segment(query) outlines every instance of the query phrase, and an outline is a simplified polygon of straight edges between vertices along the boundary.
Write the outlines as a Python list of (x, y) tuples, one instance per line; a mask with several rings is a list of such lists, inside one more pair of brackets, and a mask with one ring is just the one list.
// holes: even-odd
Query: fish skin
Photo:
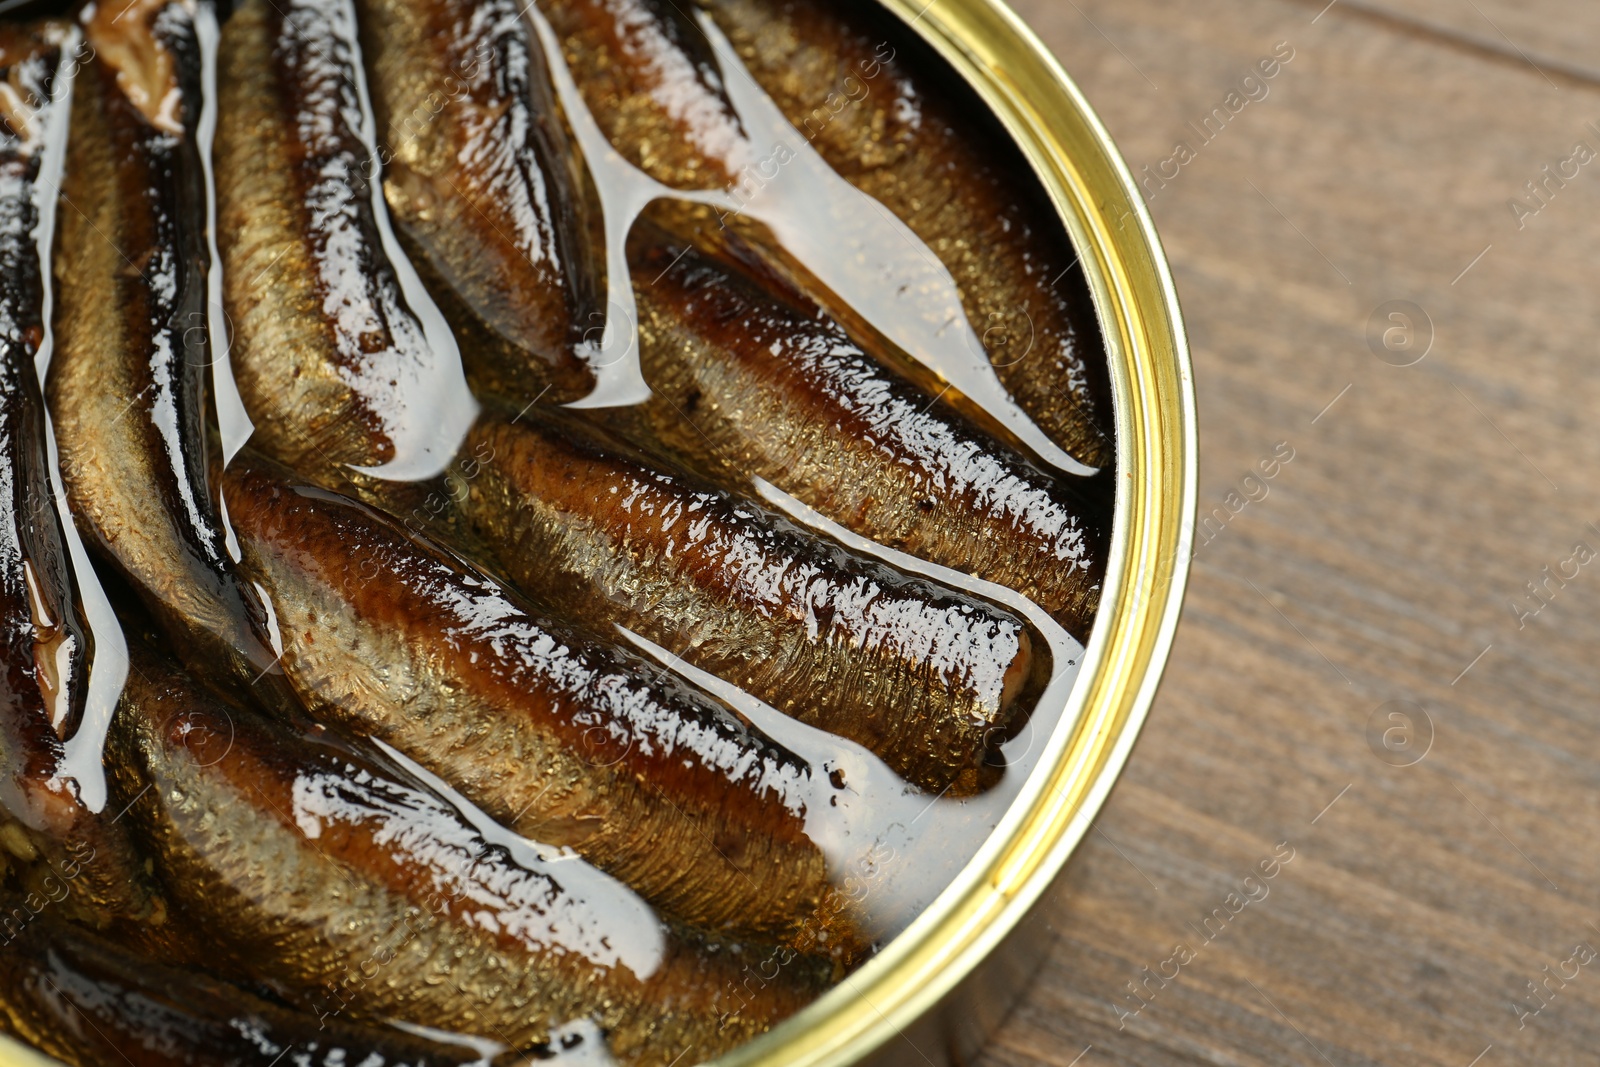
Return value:
[(166, 907), (142, 876), (141, 861), (107, 814), (93, 812), (81, 802), (76, 781), (64, 773), (65, 746), (82, 724), (94, 638), (84, 621), (76, 577), (51, 484), (45, 409), (35, 364), (44, 335), (42, 270), (33, 234), (40, 220), (34, 200), (48, 111), (69, 30), (64, 22), (25, 23), (0, 23), (0, 78), (9, 90), (5, 123), (0, 133), (0, 710), (0, 845), (13, 861), (19, 885), (16, 903), (0, 912), (0, 927), (9, 939), (38, 912), (50, 907), (89, 925), (158, 922)]
[(539, 7), (562, 43), (562, 49), (584, 101), (609, 142), (630, 163), (663, 184), (685, 190), (731, 187), (743, 167), (757, 163), (757, 156), (722, 88), (722, 73), (701, 31), (681, 5), (670, 0), (550, 0)]
[(0, 728), (0, 752), (5, 770), (0, 796), (9, 810), (34, 826), (53, 821), (44, 810), (68, 799), (38, 794), (54, 776), (64, 741), (75, 732), (83, 712), (93, 639), (82, 619), (75, 575), (51, 487), (43, 400), (34, 363), (44, 335), (42, 270), (33, 236), (39, 221), (34, 199), (44, 135), (38, 128), (48, 108), (67, 27), (60, 23), (30, 25), (0, 24), (0, 78), (19, 104), (0, 132), (0, 660), (0, 702), (5, 709)]
[(384, 194), (398, 235), (447, 319), (476, 358), (469, 366), (476, 387), (488, 393), (529, 386), (554, 403), (580, 399), (592, 390), (595, 375), (575, 353), (588, 339), (597, 340), (604, 321), (604, 267), (585, 249), (603, 244), (603, 224), (581, 154), (563, 123), (541, 50), (517, 0), (358, 0), (363, 50), (384, 164)]
[(510, 590), (452, 555), (408, 534), (396, 520), (241, 456), (227, 471), (225, 493), (249, 574), (267, 590), (281, 624), (287, 672), (313, 713), (392, 744), (524, 836), (569, 848), (636, 889), (668, 917), (725, 936), (797, 936), (831, 897), (823, 854), (807, 836), (792, 794), (813, 771), (716, 703), (630, 652), (540, 616)]
[(215, 152), (220, 252), (234, 377), (255, 428), (249, 445), (311, 478), (403, 514), (426, 512), (436, 496), (430, 480), (396, 481), (372, 470), (397, 459), (397, 438), (414, 435), (424, 415), (416, 407), (433, 399), (435, 352), (405, 296), (384, 242), (370, 193), (377, 165), (362, 135), (354, 28), (343, 0), (246, 1), (224, 25), (219, 50), (219, 119)]
[(377, 467), (395, 458), (393, 419), (401, 412), (395, 383), (427, 358), (427, 341), (403, 295), (374, 218), (369, 181), (372, 160), (359, 132), (360, 114), (352, 58), (337, 23), (343, 5), (316, 0), (277, 6), (263, 0), (247, 0), (224, 26), (219, 51), (219, 120), (216, 141), (218, 232), (235, 379), (255, 427), (252, 445), (298, 468)]
[(145, 857), (117, 821), (115, 808), (97, 814), (80, 803), (75, 794), (64, 790), (54, 794), (49, 823), (41, 830), (16, 819), (6, 819), (0, 829), (0, 881), (9, 867), (12, 886), (0, 901), (0, 944), (8, 944), (45, 914), (59, 915), (85, 927), (113, 934), (125, 944), (158, 949), (174, 958), (188, 956), (190, 946), (170, 921), (168, 898), (150, 878)]
[(750, 997), (738, 999), (742, 958), (730, 952), (718, 954), (664, 931), (653, 970), (641, 975), (621, 956), (630, 950), (613, 943), (618, 901), (598, 893), (592, 902), (489, 842), (443, 799), (345, 742), (295, 734), (280, 724), (221, 704), (183, 677), (145, 659), (112, 738), (118, 789), (132, 799), (130, 814), (160, 858), (159, 870), (187, 912), (216, 933), (219, 959), (240, 965), (297, 1009), (354, 1020), (401, 1019), (460, 1034), (480, 1034), (524, 1051), (547, 1042), (553, 1025), (592, 1016), (606, 1032), (612, 1051), (624, 1065), (667, 1065), (689, 1047), (708, 1057), (754, 1036), (819, 992), (803, 958), (793, 955)]
[(264, 610), (252, 591), (241, 585), (228, 553), (209, 472), (207, 381), (213, 356), (208, 338), (204, 179), (194, 136), (200, 105), (198, 45), (189, 8), (179, 0), (115, 0), (95, 6), (84, 32), (93, 53), (78, 69), (53, 271), (56, 280), (55, 347), (46, 383), (65, 488), (84, 541), (124, 574), (197, 670), (232, 676), (258, 698), (286, 708), (293, 704), (268, 641)]
[[(1112, 407), (1103, 344), (1091, 298), (1069, 239), (1054, 221), (1057, 214), (1012, 143), (973, 117), (983, 106), (913, 69), (892, 41), (907, 45), (903, 28), (856, 5), (772, 3), (765, 0), (699, 0), (738, 51), (751, 75), (803, 138), (838, 174), (900, 218), (950, 271), (975, 334), (1007, 393), (1053, 440), (1086, 465), (1105, 468), (1113, 459)], [(678, 189), (738, 189), (768, 167), (775, 146), (752, 141), (723, 89), (724, 79), (745, 74), (721, 70), (702, 31), (684, 12), (696, 8), (660, 0), (552, 0), (541, 6), (559, 35), (581, 93), (604, 134), (625, 158), (657, 180)], [(850, 294), (831, 293), (801, 269), (790, 277), (864, 341), (871, 332), (850, 307)], [(874, 355), (906, 361), (907, 356), (871, 337)], [(727, 218), (748, 237), (760, 232), (733, 212)]]
[(917, 55), (922, 45), (891, 18), (832, 0), (779, 4), (758, 0), (700, 0), (732, 42), (750, 72), (794, 126), (840, 175), (901, 218), (949, 269), (996, 372), (1015, 402), (1062, 447), (1087, 465), (1105, 468), (1114, 458), (1113, 414), (1103, 338), (1076, 253), (1026, 160), (994, 123), (973, 119), (988, 112), (967, 87), (928, 73), (937, 59)]
[(481, 1062), (476, 1051), (415, 1037), (393, 1028), (368, 1027), (287, 1009), (192, 969), (180, 970), (143, 955), (136, 955), (75, 928), (46, 919), (0, 955), (0, 1029), (75, 1067), (127, 1062), (134, 1067), (268, 1067), (292, 1047), (294, 1063), (310, 1067), (442, 1067)]
[(1017, 700), (1032, 668), (1032, 638), (1024, 621), (986, 603), (860, 557), (775, 515), (536, 409), (515, 418), (482, 418), (467, 441), (472, 457), (458, 465), (463, 510), (511, 578), (540, 606), (601, 631), (621, 624), (806, 723), (850, 739), (873, 751), (904, 777), (932, 793), (970, 795), (998, 779), (998, 768), (984, 766), (984, 755), (1026, 715)]
[(906, 553), (1013, 589), (1034, 600), (1080, 641), (1088, 638), (1103, 581), (1105, 535), (1095, 507), (1075, 493), (1072, 481), (1042, 470), (1023, 455), (976, 428), (958, 413), (870, 358), (831, 319), (783, 302), (666, 232), (642, 220), (630, 241), (630, 258), (639, 298), (641, 357), (654, 397), (617, 415), (620, 432), (736, 489), (758, 475), (843, 526)]

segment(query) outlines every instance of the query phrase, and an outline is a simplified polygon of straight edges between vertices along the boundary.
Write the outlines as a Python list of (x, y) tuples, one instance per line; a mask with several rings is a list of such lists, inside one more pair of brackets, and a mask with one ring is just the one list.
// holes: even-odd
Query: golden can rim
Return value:
[(1197, 492), (1197, 432), (1191, 361), (1179, 303), (1163, 248), (1131, 172), (1083, 94), (1032, 30), (1000, 0), (879, 0), (948, 62), (988, 105), (1036, 171), (1080, 255), (1101, 322), (1111, 370), (1121, 485), (1102, 604), (1080, 673), (1057, 730), (1028, 782), (979, 852), (928, 909), (861, 970), (773, 1030), (716, 1060), (717, 1067), (842, 1067), (862, 1062), (899, 1037), (954, 990), (1012, 931), (1049, 887), (1088, 829), (1131, 751), (1165, 667), (1187, 584)]
[[(1188, 577), (1197, 486), (1196, 422), (1191, 363), (1176, 292), (1154, 224), (1128, 168), (1080, 90), (1029, 27), (1000, 0), (878, 0), (940, 54), (989, 106), (1037, 173), (1077, 248), (1099, 314), (1111, 371), (1117, 436), (1116, 463), (1122, 479), (1102, 604), (1080, 673), (1057, 730), (1029, 781), (979, 852), (929, 908), (860, 971), (773, 1030), (715, 1061), (718, 1067), (843, 1067), (863, 1061), (888, 1044), (955, 989), (1007, 936), (1048, 888), (1087, 830), (1125, 763), (1154, 696), (1171, 645)], [(0, 1033), (0, 1067), (61, 1067), (54, 1059)]]

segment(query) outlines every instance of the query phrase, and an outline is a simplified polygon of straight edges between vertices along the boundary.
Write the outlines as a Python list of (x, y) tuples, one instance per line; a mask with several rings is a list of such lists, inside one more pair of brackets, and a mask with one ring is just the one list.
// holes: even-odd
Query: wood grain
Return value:
[[(1267, 0), (1017, 0), (1016, 5), (1079, 82), (1138, 173), (1187, 141), (1196, 155), (1150, 202), (1174, 268), (1193, 345), (1201, 424), (1201, 511), (1211, 511), (1281, 441), (1296, 457), (1196, 555), (1191, 590), (1164, 686), (1122, 780), (1064, 878), (1060, 944), (982, 1062), (992, 1067), (1034, 1064), (1424, 1065), (1595, 1064), (1600, 1052), (1600, 962), (1567, 963), (1580, 943), (1600, 949), (1600, 655), (1600, 557), (1546, 588), (1547, 607), (1525, 593), (1584, 547), (1600, 552), (1600, 375), (1595, 265), (1600, 244), (1600, 158), (1547, 192), (1547, 205), (1519, 220), (1507, 203), (1584, 143), (1599, 152), (1600, 8), (1570, 0), (1396, 0), (1392, 3)], [(1432, 319), (1433, 347), (1414, 367), (1389, 366), (1368, 348), (1369, 317), (1389, 300), (1414, 301)], [(1280, 41), (1295, 56), (1208, 144), (1192, 128)], [(1233, 914), (1227, 898), (1282, 841), (1295, 857)], [(1394, 700), (1423, 726), (1408, 750), (1389, 715)], [(1181, 944), (1194, 955), (1170, 980), (1151, 977)]]

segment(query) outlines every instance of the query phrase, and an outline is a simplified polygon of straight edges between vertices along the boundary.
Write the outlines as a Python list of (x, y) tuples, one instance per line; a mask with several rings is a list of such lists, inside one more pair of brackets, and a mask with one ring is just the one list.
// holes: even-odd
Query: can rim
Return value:
[(840, 1067), (861, 1062), (899, 1037), (950, 993), (1006, 938), (1047, 889), (1090, 827), (1128, 757), (1160, 682), (1180, 613), (1191, 561), (1197, 492), (1197, 425), (1190, 354), (1170, 267), (1139, 189), (1109, 134), (1074, 82), (1030, 28), (1000, 0), (880, 0), (976, 90), (1027, 158), (1058, 211), (1084, 264), (1110, 359), (1117, 439), (1118, 501), (1101, 607), (1076, 684), (1048, 748), (1025, 786), (989, 839), (948, 888), (874, 959), (796, 1015), (715, 1061), (718, 1067)]

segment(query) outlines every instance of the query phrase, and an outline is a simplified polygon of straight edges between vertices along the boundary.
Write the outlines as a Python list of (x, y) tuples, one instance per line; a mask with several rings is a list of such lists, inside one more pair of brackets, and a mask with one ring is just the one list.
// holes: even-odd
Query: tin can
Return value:
[[(840, 1067), (857, 1064), (959, 1065), (980, 1050), (1049, 951), (1051, 887), (1106, 798), (1136, 739), (1165, 665), (1189, 572), (1196, 490), (1196, 430), (1190, 362), (1175, 289), (1150, 217), (1129, 171), (1083, 96), (1038, 39), (1000, 0), (880, 0), (881, 4), (931, 47), (989, 108), (1035, 172), (1078, 252), (1098, 313), (1110, 369), (1115, 415), (1118, 488), (1110, 554), (1098, 617), (1069, 700), (1027, 782), (983, 847), (932, 905), (864, 967), (794, 1017), (718, 1061), (718, 1067)], [(0, 1035), (0, 1067), (39, 1067), (56, 1061)]]

